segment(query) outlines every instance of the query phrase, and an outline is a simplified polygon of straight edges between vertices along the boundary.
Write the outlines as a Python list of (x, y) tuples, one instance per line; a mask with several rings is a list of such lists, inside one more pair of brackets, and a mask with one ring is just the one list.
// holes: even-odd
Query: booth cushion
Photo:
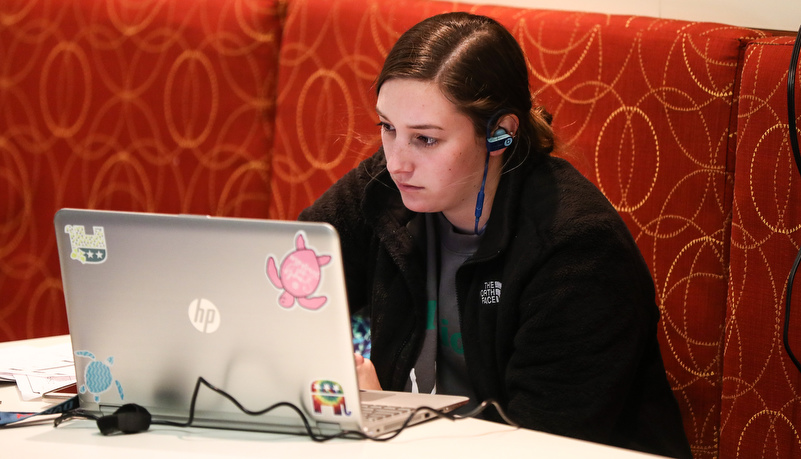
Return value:
[(270, 151), (279, 37), (279, 13), (277, 0), (234, 2), (226, 0), (141, 1), (65, 0), (55, 1), (0, 1), (0, 218), (0, 340), (28, 338), (68, 332), (52, 220), (57, 209), (68, 207), (266, 217), (270, 195)]
[(555, 128), (565, 145), (563, 154), (600, 188), (625, 220), (649, 266), (654, 279), (661, 316), (659, 336), (667, 374), (682, 411), (686, 430), (695, 457), (715, 457), (717, 452), (722, 366), (722, 344), (728, 269), (727, 248), (730, 222), (734, 159), (734, 119), (730, 115), (736, 100), (734, 89), (743, 39), (761, 37), (759, 32), (716, 24), (575, 13), (531, 13), (527, 13), (513, 30), (523, 45), (530, 63), (533, 83), (543, 104), (553, 112)]
[[(782, 337), (788, 276), (801, 243), (801, 178), (792, 157), (789, 139), (787, 100), (787, 76), (792, 53), (792, 40), (788, 38), (755, 40), (746, 47), (742, 72), (738, 114), (736, 179), (734, 188), (729, 290), (724, 344), (725, 350), (721, 424), (721, 457), (771, 457), (780, 458), (801, 457), (801, 373), (792, 363), (785, 350)], [(793, 318), (790, 323), (790, 344), (796, 356), (801, 359), (801, 279), (797, 278), (793, 295), (794, 303)], [(797, 124), (801, 125), (801, 94), (796, 80), (795, 114)]]

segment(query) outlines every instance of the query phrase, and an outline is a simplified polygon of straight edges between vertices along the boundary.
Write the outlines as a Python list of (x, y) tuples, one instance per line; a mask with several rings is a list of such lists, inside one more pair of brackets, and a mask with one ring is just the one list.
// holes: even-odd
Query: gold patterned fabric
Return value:
[(668, 377), (681, 408), (694, 457), (716, 457), (718, 452), (723, 333), (727, 288), (728, 254), (735, 143), (732, 110), (736, 109), (735, 85), (742, 39), (760, 37), (758, 32), (706, 23), (691, 23), (644, 18), (574, 14), (556, 18), (549, 14), (528, 21), (517, 30), (531, 64), (534, 86), (541, 89), (541, 101), (553, 111), (556, 130), (566, 144), (566, 156), (597, 184), (626, 221), (653, 275), (661, 314), (659, 337)]
[[(801, 178), (793, 161), (789, 140), (787, 101), (787, 77), (793, 44), (790, 38), (761, 39), (748, 44), (744, 54), (738, 113), (737, 146), (730, 256), (730, 277), (724, 343), (724, 369), (721, 423), (721, 457), (754, 458), (801, 458), (801, 374), (788, 357), (782, 341), (788, 276), (801, 243)], [(797, 358), (801, 358), (801, 278), (797, 277), (793, 294), (793, 316), (790, 322), (790, 345)], [(801, 127), (801, 91), (796, 80), (795, 123)]]
[[(406, 0), (3, 0), (0, 4), (0, 341), (68, 332), (51, 218), (59, 207), (72, 207), (291, 219), (379, 145), (373, 82), (390, 47), (405, 30), (427, 16), (446, 11), (467, 10), (495, 17), (510, 29), (526, 51), (532, 85), (550, 112), (562, 144), (559, 151), (600, 188), (627, 222), (653, 274), (662, 317), (658, 332), (668, 376), (678, 400), (695, 457), (801, 457), (799, 401), (801, 380), (782, 349), (784, 286), (793, 256), (801, 243), (801, 179), (794, 175), (787, 143), (784, 92), (791, 42), (751, 30), (723, 25), (638, 17)], [(801, 353), (801, 320), (795, 319), (793, 342)]]
[(454, 4), (431, 2), (395, 2), (334, 0), (296, 1), (289, 1), (281, 49), (273, 163), (271, 217), (282, 219), (295, 219), (301, 210), (310, 204), (335, 181), (376, 150), (380, 143), (372, 84), (381, 69), (384, 58), (398, 37), (412, 25), (431, 15), (453, 10)]
[(62, 207), (266, 217), (270, 195), (270, 152), (280, 31), (277, 1), (270, 0), (3, 0), (0, 4), (0, 242), (0, 340), (20, 339), (68, 332), (52, 220), (56, 210)]

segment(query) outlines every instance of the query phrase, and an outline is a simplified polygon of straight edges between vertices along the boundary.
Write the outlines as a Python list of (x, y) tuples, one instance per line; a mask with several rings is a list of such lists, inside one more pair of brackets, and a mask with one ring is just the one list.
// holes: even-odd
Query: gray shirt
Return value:
[(437, 306), (439, 339), (437, 362), (437, 388), (439, 393), (468, 396), (471, 400), (470, 407), (476, 406), (478, 402), (468, 376), (463, 350), (460, 315), (457, 302), (456, 283), (456, 273), (459, 267), (475, 253), (482, 239), (482, 235), (458, 233), (446, 218), (440, 213), (437, 220), (440, 245), (440, 269)]

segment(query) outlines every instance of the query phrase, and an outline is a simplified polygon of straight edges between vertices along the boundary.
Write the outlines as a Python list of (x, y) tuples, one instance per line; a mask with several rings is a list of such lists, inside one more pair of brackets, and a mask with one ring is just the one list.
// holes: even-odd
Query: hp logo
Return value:
[(200, 298), (192, 301), (189, 306), (188, 311), (189, 320), (196, 329), (203, 333), (213, 333), (220, 327), (220, 315), (216, 306), (210, 301), (204, 298)]

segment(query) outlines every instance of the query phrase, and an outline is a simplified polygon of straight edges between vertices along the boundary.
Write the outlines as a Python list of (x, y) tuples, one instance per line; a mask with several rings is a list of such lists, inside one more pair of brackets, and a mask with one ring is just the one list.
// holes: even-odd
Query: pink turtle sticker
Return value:
[(280, 264), (280, 273), (277, 268), (275, 259), (271, 256), (267, 259), (267, 276), (274, 286), (284, 291), (279, 298), (279, 304), (285, 308), (292, 308), (296, 301), (302, 307), (309, 310), (317, 310), (327, 303), (327, 296), (311, 297), (321, 282), (321, 271), (320, 267), (330, 262), (331, 256), (319, 256), (312, 250), (306, 248), (306, 243), (302, 233), (297, 233), (295, 241), (295, 250), (288, 254)]

